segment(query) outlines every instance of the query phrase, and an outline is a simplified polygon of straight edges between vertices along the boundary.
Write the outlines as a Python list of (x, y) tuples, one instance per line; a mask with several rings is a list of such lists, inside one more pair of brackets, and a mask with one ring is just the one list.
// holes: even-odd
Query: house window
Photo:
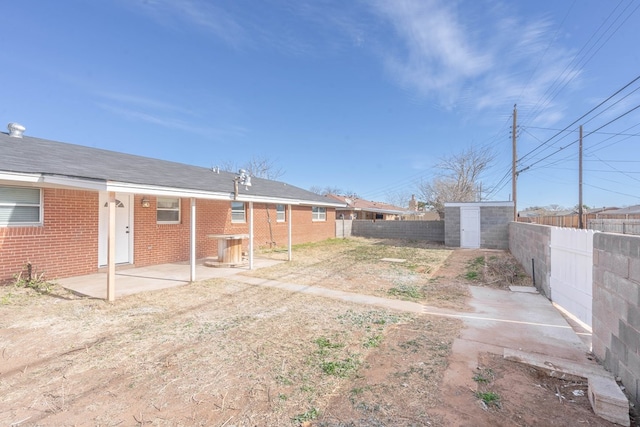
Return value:
[(0, 225), (4, 226), (23, 225), (40, 225), (42, 216), (41, 190), (37, 188), (7, 187), (0, 187)]
[(172, 224), (176, 224), (180, 223), (180, 198), (157, 197), (157, 223)]
[(245, 202), (231, 202), (231, 223), (242, 223), (246, 222)]
[(277, 212), (276, 218), (277, 222), (285, 222), (286, 220), (285, 209), (285, 205), (281, 204), (277, 204), (276, 207), (276, 214)]
[(318, 207), (314, 206), (313, 208), (312, 206), (312, 220), (315, 221), (326, 221), (326, 208), (324, 207)]

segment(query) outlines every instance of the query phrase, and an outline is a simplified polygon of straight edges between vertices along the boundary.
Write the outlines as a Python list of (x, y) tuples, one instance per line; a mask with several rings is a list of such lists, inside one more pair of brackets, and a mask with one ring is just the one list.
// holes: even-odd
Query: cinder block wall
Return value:
[(444, 242), (444, 221), (388, 221), (380, 220), (376, 221), (368, 220), (353, 220), (352, 229), (352, 235), (361, 237), (416, 240), (423, 240), (435, 242)]
[[(509, 251), (519, 262), (530, 276), (535, 277), (536, 288), (550, 299), (551, 297), (550, 282), (550, 251), (549, 247), (551, 232), (551, 227), (542, 225), (512, 222), (508, 224)], [(534, 262), (532, 266), (532, 258)]]
[(508, 249), (509, 245), (509, 239), (508, 230), (509, 224), (513, 219), (513, 206), (482, 206), (480, 209), (481, 235), (481, 247), (491, 249)]
[(628, 394), (635, 404), (640, 403), (640, 237), (619, 234), (597, 233), (594, 237), (593, 303), (593, 352), (608, 370), (621, 378)]
[(445, 207), (445, 221), (444, 238), (445, 246), (450, 247), (460, 247), (461, 243), (460, 226), (460, 207)]

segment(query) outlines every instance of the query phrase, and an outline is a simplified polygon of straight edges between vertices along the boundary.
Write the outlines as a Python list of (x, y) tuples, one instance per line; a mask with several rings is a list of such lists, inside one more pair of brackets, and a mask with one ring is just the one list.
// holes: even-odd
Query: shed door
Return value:
[(463, 248), (480, 248), (480, 207), (460, 207), (460, 246)]

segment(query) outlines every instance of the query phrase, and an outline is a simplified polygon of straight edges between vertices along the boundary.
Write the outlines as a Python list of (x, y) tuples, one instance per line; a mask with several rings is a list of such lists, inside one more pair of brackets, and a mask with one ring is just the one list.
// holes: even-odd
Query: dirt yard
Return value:
[[(364, 426), (539, 426), (612, 425), (595, 416), (588, 405), (585, 382), (563, 382), (538, 371), (486, 353), (475, 370), (467, 373), (477, 383), (477, 389), (446, 391), (441, 383), (453, 342), (463, 325), (458, 319), (404, 313), (239, 283), (232, 277), (121, 298), (113, 304), (75, 296), (56, 286), (39, 289), (9, 286), (0, 289), (0, 426), (319, 426), (331, 427)], [(504, 251), (455, 251), (414, 242), (349, 239), (295, 247), (295, 261), (250, 273), (255, 276), (465, 311), (468, 285), (506, 288), (510, 284), (526, 285), (528, 280)], [(283, 253), (273, 251), (260, 256), (283, 257)]]

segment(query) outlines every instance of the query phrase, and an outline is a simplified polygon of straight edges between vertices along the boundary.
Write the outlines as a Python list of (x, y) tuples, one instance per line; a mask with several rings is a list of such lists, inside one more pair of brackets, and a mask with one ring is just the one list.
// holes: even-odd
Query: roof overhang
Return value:
[(392, 210), (379, 208), (357, 207), (352, 207), (348, 206), (350, 207), (341, 207), (341, 210), (356, 211), (360, 211), (378, 213), (401, 215), (406, 213), (406, 211), (400, 210)]
[(505, 201), (501, 202), (450, 202), (444, 203), (444, 207), (483, 207), (481, 206), (488, 207), (513, 207), (514, 203), (511, 201)]
[(55, 175), (47, 175), (36, 173), (26, 173), (4, 172), (0, 172), (0, 183), (10, 185), (14, 184), (25, 185), (30, 184), (33, 186), (48, 188), (60, 188), (81, 189), (99, 191), (104, 190), (106, 185), (105, 181), (89, 179), (73, 178)]
[(246, 202), (269, 203), (291, 205), (303, 205), (327, 207), (343, 207), (343, 204), (328, 201), (326, 202), (252, 195), (248, 194), (239, 194), (236, 199), (233, 192), (223, 192), (205, 191), (192, 189), (138, 184), (122, 182), (98, 180), (66, 176), (31, 173), (0, 172), (0, 184), (12, 185), (27, 185), (46, 188), (62, 188), (93, 191), (109, 191), (125, 193), (172, 197), (194, 198), (201, 199), (231, 201), (236, 200)]

